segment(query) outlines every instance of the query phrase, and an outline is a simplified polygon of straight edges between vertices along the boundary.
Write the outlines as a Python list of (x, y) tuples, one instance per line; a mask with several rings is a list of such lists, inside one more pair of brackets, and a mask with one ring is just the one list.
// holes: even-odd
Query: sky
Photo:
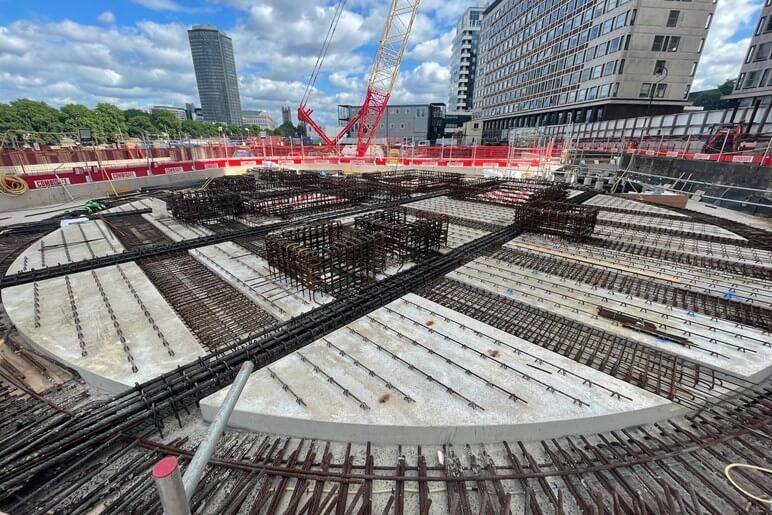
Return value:
[[(335, 0), (78, 0), (71, 2), (56, 0), (0, 0), (0, 103), (23, 97), (42, 100), (57, 107), (71, 102), (92, 106), (99, 102), (111, 102), (123, 108), (162, 105), (183, 106), (187, 101), (200, 105), (186, 31), (192, 24), (214, 24), (233, 38), (243, 109), (265, 109), (278, 121), (283, 103), (295, 108), (303, 94), (329, 24)], [(321, 76), (308, 101), (320, 125), (337, 125), (337, 105), (361, 103), (367, 76), (385, 20), (388, 0), (348, 0)], [(477, 0), (423, 0), (391, 103), (447, 102), (450, 75), (448, 66), (456, 19)], [(720, 0), (692, 91), (709, 88), (737, 75), (764, 0)]]

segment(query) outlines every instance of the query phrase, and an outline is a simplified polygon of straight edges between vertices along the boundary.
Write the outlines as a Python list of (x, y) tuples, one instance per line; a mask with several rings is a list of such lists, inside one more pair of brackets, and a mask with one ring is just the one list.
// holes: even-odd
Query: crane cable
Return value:
[(325, 39), (320, 53), (318, 57), (301, 101), (301, 105), (305, 105), (316, 82), (329, 49), (347, 0), (339, 0), (337, 4)]
[(0, 172), (0, 193), (2, 193), (14, 196), (20, 196), (27, 192), (29, 188), (27, 182), (20, 177), (15, 175), (8, 175)]

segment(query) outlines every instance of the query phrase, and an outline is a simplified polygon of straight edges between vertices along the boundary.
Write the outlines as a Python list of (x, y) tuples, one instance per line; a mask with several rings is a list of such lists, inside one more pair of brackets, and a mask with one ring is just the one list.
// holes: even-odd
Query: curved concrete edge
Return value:
[[(509, 440), (530, 441), (561, 437), (576, 434), (594, 434), (652, 423), (688, 413), (686, 409), (674, 404), (663, 404), (658, 406), (601, 416), (522, 424), (446, 426), (403, 426), (342, 423), (308, 420), (249, 412), (236, 408), (230, 418), (228, 425), (233, 428), (312, 439), (349, 442), (367, 442), (386, 445), (406, 444), (413, 445), (430, 445), (476, 443), (496, 443)], [(202, 417), (207, 422), (212, 422), (219, 408), (219, 403), (210, 403), (208, 398), (200, 402)]]
[[(156, 289), (157, 300), (163, 301), (162, 306), (166, 311), (162, 313), (156, 313), (151, 300), (145, 296), (144, 301), (157, 318), (159, 325), (166, 331), (166, 335), (173, 341), (181, 344), (183, 337), (188, 344), (186, 348), (177, 348), (175, 357), (166, 358), (166, 353), (160, 361), (157, 356), (147, 353), (146, 349), (134, 349), (133, 354), (137, 359), (141, 369), (144, 363), (149, 364), (147, 372), (143, 371), (135, 376), (117, 373), (113, 367), (117, 362), (109, 361), (108, 368), (102, 371), (87, 367), (87, 364), (79, 363), (77, 358), (65, 353), (58, 353), (56, 348), (52, 348), (46, 345), (45, 338), (40, 339), (40, 334), (36, 333), (30, 320), (31, 310), (27, 313), (19, 303), (20, 290), (29, 289), (29, 284), (3, 289), (0, 293), (0, 299), (5, 307), (10, 321), (16, 329), (21, 340), (35, 352), (75, 373), (89, 385), (108, 394), (120, 394), (132, 388), (138, 383), (142, 383), (195, 360), (206, 353), (180, 320), (176, 321), (178, 328), (183, 328), (185, 332), (181, 333), (169, 330), (168, 320), (161, 321), (162, 316), (177, 316)], [(137, 322), (137, 333), (126, 334), (135, 336), (137, 342), (147, 343), (147, 335), (141, 332), (150, 330), (146, 320), (142, 319)], [(56, 333), (46, 333), (46, 338), (57, 340)], [(92, 314), (87, 316), (84, 312), (82, 320), (87, 321)], [(113, 283), (105, 281), (107, 287)], [(67, 294), (63, 294), (64, 302)], [(158, 351), (162, 347), (156, 345)], [(74, 278), (73, 285), (78, 280)], [(120, 360), (126, 360), (123, 355)]]
[(43, 346), (36, 343), (35, 340), (25, 333), (22, 328), (16, 326), (18, 334), (25, 343), (34, 351), (50, 360), (76, 372), (87, 384), (110, 394), (120, 394), (130, 389), (134, 385), (128, 385), (94, 373), (86, 369), (68, 361), (50, 351)]

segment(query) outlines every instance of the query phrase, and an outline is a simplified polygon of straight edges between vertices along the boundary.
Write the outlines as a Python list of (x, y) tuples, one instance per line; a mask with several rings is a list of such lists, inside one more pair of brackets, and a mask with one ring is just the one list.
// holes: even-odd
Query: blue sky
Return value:
[[(38, 1), (0, 0), (0, 103), (24, 96), (44, 100), (54, 105), (76, 102), (92, 105), (104, 100), (125, 107), (146, 107), (157, 104), (181, 105), (198, 99), (185, 29), (195, 23), (215, 24), (233, 37), (239, 74), (242, 103), (246, 109), (266, 109), (278, 120), (281, 104), (288, 103), (296, 108), (320, 47), (332, 10), (331, 2), (323, 0), (210, 0)], [(322, 77), (308, 104), (315, 108), (321, 124), (336, 125), (336, 104), (360, 102), (365, 80), (384, 21), (386, 0), (348, 0)], [(394, 102), (447, 101), (450, 47), (456, 19), (475, 0), (423, 0), (405, 63), (393, 97)], [(737, 74), (763, 0), (720, 0), (693, 90), (713, 86)]]

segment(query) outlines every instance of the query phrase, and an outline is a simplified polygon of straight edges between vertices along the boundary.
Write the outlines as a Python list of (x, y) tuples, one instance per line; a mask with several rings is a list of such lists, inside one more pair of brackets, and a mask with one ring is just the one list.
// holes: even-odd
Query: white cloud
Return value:
[(692, 91), (696, 91), (712, 88), (723, 83), (727, 79), (736, 79), (750, 43), (750, 38), (738, 39), (738, 34), (749, 29), (753, 30), (764, 0), (721, 0), (717, 5), (710, 30), (700, 62)]
[(455, 29), (444, 33), (437, 37), (418, 43), (408, 52), (407, 56), (411, 59), (417, 61), (438, 60), (445, 64), (449, 63), (452, 52), (452, 45), (455, 34)]
[[(100, 14), (93, 25), (66, 20), (22, 19), (0, 27), (0, 103), (26, 96), (44, 100), (54, 105), (75, 102), (93, 105), (101, 101), (113, 102), (123, 107), (145, 107), (155, 104), (181, 105), (187, 102), (199, 102), (185, 25), (178, 23), (160, 23), (167, 15), (148, 13), (148, 20), (122, 26), (110, 10)], [(330, 2), (323, 0), (208, 0), (210, 9), (232, 10), (234, 25), (220, 27), (233, 38), (243, 107), (247, 109), (266, 109), (276, 119), (280, 119), (280, 105), (287, 103), (295, 107), (300, 99), (319, 52), (333, 12)], [(361, 102), (378, 40), (382, 33), (388, 4), (380, 0), (349, 0), (338, 25), (318, 83), (308, 101), (321, 125), (336, 125), (338, 103), (355, 104)], [(446, 68), (455, 21), (471, 0), (424, 0), (411, 37), (407, 55), (408, 63), (403, 69), (392, 97), (394, 102), (446, 101), (448, 73)], [(129, 0), (155, 12), (201, 12), (202, 1), (179, 0)]]
[(155, 11), (173, 11), (180, 12), (186, 10), (186, 8), (173, 0), (129, 0), (133, 3)]
[(110, 11), (104, 11), (106, 12), (102, 12), (98, 17), (98, 20), (102, 23), (107, 25), (111, 25), (115, 23), (116, 19), (115, 14)]
[[(55, 105), (75, 102), (93, 105), (101, 101), (113, 102), (123, 106), (144, 106), (157, 103), (181, 104), (197, 97), (195, 82), (185, 26), (144, 22), (130, 28), (104, 27), (85, 25), (66, 20), (61, 22), (40, 22), (18, 21), (0, 29), (0, 101), (10, 101), (20, 97), (28, 97), (44, 100)], [(27, 34), (35, 34), (36, 38), (28, 38)]]

